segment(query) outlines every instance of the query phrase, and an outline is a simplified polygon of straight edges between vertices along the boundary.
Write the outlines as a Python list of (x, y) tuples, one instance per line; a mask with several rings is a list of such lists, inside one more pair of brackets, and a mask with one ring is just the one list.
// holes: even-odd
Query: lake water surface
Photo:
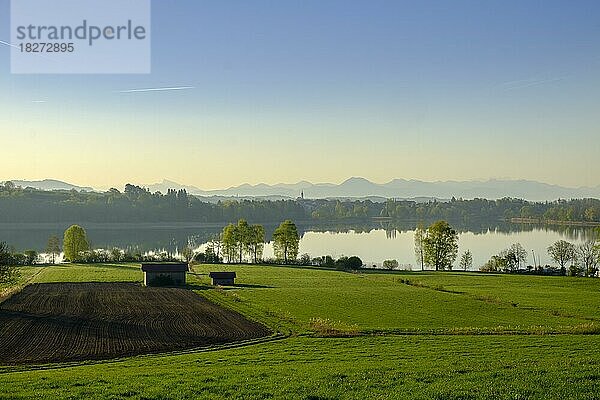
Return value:
[[(301, 235), (300, 254), (307, 253), (314, 257), (324, 255), (338, 257), (342, 255), (357, 255), (368, 265), (378, 265), (387, 259), (395, 259), (402, 265), (412, 265), (415, 270), (414, 247), (414, 224), (409, 223), (396, 227), (385, 226), (376, 223), (335, 225), (312, 224), (297, 224)], [(533, 264), (532, 251), (536, 258), (536, 263), (551, 264), (546, 248), (557, 240), (562, 239), (578, 244), (594, 236), (594, 230), (590, 228), (574, 227), (551, 227), (500, 223), (496, 224), (458, 224), (460, 253), (468, 249), (473, 253), (473, 266), (476, 270), (492, 256), (517, 241), (528, 250), (528, 263)], [(200, 249), (209, 238), (222, 230), (223, 224), (203, 224), (162, 223), (158, 224), (83, 224), (94, 248), (108, 248), (117, 247), (142, 252), (160, 250), (176, 253), (188, 243)], [(42, 253), (49, 236), (54, 234), (60, 237), (69, 224), (0, 224), (0, 241), (5, 241), (19, 251), (34, 249)], [(268, 243), (265, 247), (264, 258), (273, 257), (272, 246)], [(265, 225), (267, 239), (271, 238), (275, 225)]]

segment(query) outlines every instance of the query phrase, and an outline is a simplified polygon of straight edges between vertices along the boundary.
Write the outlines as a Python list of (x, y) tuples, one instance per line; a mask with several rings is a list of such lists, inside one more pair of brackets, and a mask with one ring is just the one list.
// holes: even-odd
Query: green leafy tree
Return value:
[(235, 262), (236, 255), (237, 251), (237, 229), (236, 225), (232, 224), (228, 224), (223, 230), (222, 237), (222, 250), (224, 258), (226, 259), (229, 264)]
[(250, 253), (250, 246), (252, 239), (252, 233), (251, 228), (248, 223), (245, 219), (240, 219), (234, 231), (234, 236), (236, 241), (237, 255), (237, 260), (240, 264), (244, 259), (243, 255)]
[(472, 254), (470, 250), (466, 250), (461, 256), (460, 262), (459, 263), (460, 267), (464, 269), (465, 272), (471, 268), (472, 268), (473, 263), (473, 259)]
[(211, 264), (217, 264), (221, 262), (221, 260), (219, 256), (215, 253), (214, 247), (212, 247), (208, 246), (204, 255), (204, 259), (202, 262), (208, 263)]
[(262, 258), (263, 253), (264, 249), (265, 237), (265, 231), (263, 225), (251, 225), (250, 228), (250, 238), (248, 248), (253, 263), (258, 263)]
[(286, 220), (280, 224), (280, 225), (275, 231), (273, 235), (273, 244), (275, 256), (278, 260), (282, 261), (286, 264), (292, 261), (295, 261), (298, 255), (299, 247), (299, 236), (296, 225), (290, 220)]
[(427, 264), (435, 267), (436, 271), (447, 269), (451, 270), (453, 264), (457, 257), (458, 251), (458, 233), (445, 221), (439, 221), (434, 223), (427, 229), (425, 237), (423, 240), (424, 259)]
[(558, 240), (547, 249), (549, 255), (562, 269), (566, 270), (567, 263), (573, 263), (576, 259), (576, 253), (577, 253), (575, 245), (571, 243), (564, 240)]
[(72, 262), (76, 261), (80, 253), (87, 251), (91, 248), (90, 247), (85, 230), (81, 227), (77, 225), (72, 225), (64, 232), (63, 245), (64, 255), (67, 260)]
[(56, 257), (60, 254), (61, 250), (60, 245), (60, 239), (55, 235), (53, 235), (49, 237), (45, 251), (50, 256), (50, 260), (53, 265), (56, 261)]
[(247, 255), (249, 259), (256, 263), (261, 259), (264, 248), (264, 228), (260, 225), (249, 225), (246, 220), (240, 219), (237, 224), (230, 224), (225, 227), (219, 238), (213, 238), (209, 244), (218, 258), (220, 248), (228, 263), (236, 262), (240, 263), (244, 261), (244, 255)]

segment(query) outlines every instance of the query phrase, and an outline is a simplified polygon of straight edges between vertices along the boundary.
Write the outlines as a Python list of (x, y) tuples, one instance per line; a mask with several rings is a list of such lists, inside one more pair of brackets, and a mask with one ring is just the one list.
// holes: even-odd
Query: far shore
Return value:
[(548, 220), (536, 218), (511, 218), (510, 222), (514, 223), (533, 224), (557, 225), (572, 226), (578, 226), (595, 227), (600, 226), (600, 222), (584, 221), (570, 221)]

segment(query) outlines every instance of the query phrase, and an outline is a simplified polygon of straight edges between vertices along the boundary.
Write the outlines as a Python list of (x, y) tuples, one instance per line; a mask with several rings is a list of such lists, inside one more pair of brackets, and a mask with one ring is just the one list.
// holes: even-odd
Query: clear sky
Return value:
[[(596, 0), (492, 1), (334, 1), (235, 1), (156, 1), (152, 3), (152, 73), (148, 75), (10, 75), (9, 47), (0, 44), (0, 180), (54, 178), (102, 188), (132, 183), (153, 183), (164, 178), (207, 189), (222, 188), (243, 183), (312, 181), (337, 182), (358, 175), (380, 183), (396, 178), (430, 180), (461, 180), (499, 178), (530, 179), (569, 186), (600, 185), (600, 2)], [(9, 0), (0, 0), (0, 40), (9, 41)], [(118, 93), (133, 88), (192, 86), (189, 90), (138, 93)]]

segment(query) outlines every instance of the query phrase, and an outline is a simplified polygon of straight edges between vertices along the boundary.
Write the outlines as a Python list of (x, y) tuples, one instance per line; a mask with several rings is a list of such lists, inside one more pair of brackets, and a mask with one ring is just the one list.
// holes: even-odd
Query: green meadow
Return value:
[[(246, 346), (234, 346), (187, 353), (143, 356), (101, 362), (33, 367), (4, 367), (0, 369), (0, 398), (65, 398), (150, 399), (236, 398), (243, 399), (357, 399), (361, 398), (394, 399), (412, 398), (435, 399), (600, 399), (600, 279), (425, 272), (421, 273), (377, 272), (349, 273), (311, 268), (239, 265), (231, 266), (197, 265), (187, 279), (191, 289), (218, 303), (236, 310), (283, 333), (279, 339)], [(139, 265), (67, 265), (26, 272), (22, 275), (34, 282), (142, 281)], [(236, 287), (212, 288), (207, 273), (217, 270), (235, 270), (238, 276)]]
[[(300, 330), (309, 330), (315, 321), (328, 321), (337, 326), (359, 333), (577, 333), (599, 333), (600, 281), (596, 280), (558, 277), (491, 275), (455, 273), (350, 273), (303, 268), (236, 266), (231, 268), (240, 276), (237, 282), (248, 287), (217, 292), (221, 297), (260, 312), (266, 312), (294, 322)], [(197, 281), (208, 286), (210, 282), (205, 274), (210, 270), (210, 266), (195, 267)]]

